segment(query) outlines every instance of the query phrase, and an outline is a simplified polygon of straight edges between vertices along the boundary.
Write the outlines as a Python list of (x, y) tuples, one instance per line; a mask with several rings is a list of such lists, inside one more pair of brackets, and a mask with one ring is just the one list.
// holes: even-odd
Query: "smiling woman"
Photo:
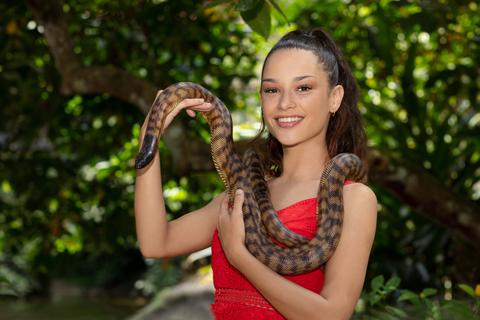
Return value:
[[(307, 50), (290, 49), (276, 52), (270, 56), (265, 65), (264, 74), (260, 95), (262, 102), (263, 116), (269, 131), (284, 147), (293, 146), (305, 140), (309, 140), (319, 147), (326, 142), (326, 126), (329, 120), (330, 114), (335, 114), (343, 97), (343, 87), (339, 85), (331, 88), (328, 82), (328, 74), (319, 67), (311, 68), (318, 64), (315, 54)], [(280, 65), (290, 66), (287, 68), (276, 68)]]
[[(212, 311), (217, 319), (350, 319), (362, 288), (376, 224), (376, 198), (372, 191), (364, 184), (347, 182), (343, 186), (343, 227), (336, 249), (330, 259), (320, 268), (294, 275), (281, 275), (269, 268), (252, 255), (245, 245), (245, 227), (242, 210), (244, 193), (238, 189), (232, 209), (228, 204), (228, 196), (222, 194), (206, 206), (171, 222), (167, 222), (161, 183), (160, 163), (158, 152), (151, 163), (137, 172), (135, 199), (137, 230), (140, 249), (145, 256), (152, 258), (175, 256), (212, 246), (212, 266), (216, 291)], [(259, 142), (263, 160), (267, 172), (271, 203), (286, 226), (295, 232), (312, 239), (317, 228), (317, 188), (327, 162), (340, 153), (353, 153), (363, 161), (366, 140), (363, 120), (357, 105), (357, 84), (342, 54), (328, 34), (320, 30), (290, 32), (273, 47), (264, 64), (260, 94), (263, 114), (263, 129), (254, 141)], [(213, 107), (200, 99), (186, 99), (179, 103), (166, 119), (167, 125), (183, 108), (191, 115), (196, 111), (206, 112)], [(260, 139), (267, 127), (269, 132), (266, 140)], [(321, 226), (333, 223), (322, 219), (319, 213)], [(148, 116), (142, 128), (144, 133), (148, 126)]]
[[(289, 70), (303, 68), (304, 75), (290, 75), (292, 83), (298, 86), (296, 90), (302, 92), (320, 88), (314, 88), (306, 82), (302, 86), (301, 81), (313, 77), (320, 72), (316, 79), (317, 86), (323, 84), (324, 95), (331, 94), (337, 100), (329, 101), (339, 105), (330, 110), (331, 118), (325, 131), (329, 157), (333, 158), (337, 153), (350, 152), (355, 154), (361, 158), (366, 168), (364, 154), (367, 139), (363, 117), (357, 105), (358, 97), (357, 82), (340, 50), (328, 33), (321, 30), (313, 30), (311, 31), (294, 31), (284, 36), (272, 49), (267, 56), (262, 71), (262, 85), (260, 96), (267, 96), (261, 93), (267, 88), (269, 83), (278, 84), (276, 80), (265, 74), (269, 66), (271, 71), (279, 73), (283, 70), (288, 76)], [(277, 176), (282, 172), (282, 154), (283, 150), (279, 141), (270, 132), (265, 142), (261, 139), (266, 129), (266, 119), (262, 116), (262, 126), (261, 131), (254, 140), (253, 144), (260, 142), (264, 142), (263, 150), (267, 148), (268, 152), (263, 157), (268, 175)], [(275, 61), (276, 53), (283, 51), (288, 52), (292, 56), (290, 61)], [(321, 105), (326, 108), (324, 100)], [(272, 87), (273, 91), (279, 90)], [(263, 107), (261, 112), (266, 112)], [(266, 101), (262, 101), (264, 106)]]

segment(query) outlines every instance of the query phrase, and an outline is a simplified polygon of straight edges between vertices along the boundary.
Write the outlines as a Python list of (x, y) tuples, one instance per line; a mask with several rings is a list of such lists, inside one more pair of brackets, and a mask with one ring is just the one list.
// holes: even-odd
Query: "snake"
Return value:
[(211, 137), (210, 141), (213, 163), (227, 190), (230, 205), (233, 205), (237, 188), (244, 191), (244, 200), (242, 208), (245, 231), (245, 244), (250, 253), (269, 268), (280, 274), (289, 275), (303, 273), (318, 268), (324, 269), (326, 263), (334, 253), (339, 242), (342, 230), (344, 209), (343, 200), (343, 185), (346, 180), (367, 184), (367, 173), (360, 158), (352, 153), (340, 153), (327, 162), (321, 177), (317, 192), (317, 204), (316, 208), (317, 228), (314, 236), (311, 240), (288, 229), (281, 221), (272, 204), (260, 156), (252, 149), (247, 149), (242, 159), (235, 150), (232, 133), (233, 125), (229, 110), (221, 100), (199, 84), (188, 82), (180, 82), (172, 85), (161, 92), (152, 104), (141, 148), (135, 160), (135, 169), (141, 169), (147, 166), (155, 156), (167, 116), (183, 100), (189, 98), (201, 98), (206, 103), (211, 103), (212, 107), (209, 111), (201, 111), (200, 113), (209, 125)]

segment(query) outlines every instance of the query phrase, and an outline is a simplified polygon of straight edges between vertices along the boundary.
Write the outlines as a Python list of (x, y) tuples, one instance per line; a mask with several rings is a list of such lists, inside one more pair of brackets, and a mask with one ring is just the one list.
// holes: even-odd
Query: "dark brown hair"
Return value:
[[(341, 51), (329, 34), (322, 30), (315, 29), (308, 31), (297, 30), (287, 33), (274, 46), (268, 54), (265, 60), (262, 71), (262, 80), (266, 61), (276, 51), (288, 49), (299, 49), (309, 51), (315, 54), (318, 58), (320, 67), (327, 73), (330, 87), (341, 85), (344, 89), (344, 95), (340, 106), (335, 115), (331, 117), (327, 128), (326, 138), (329, 157), (332, 158), (340, 153), (352, 153), (358, 156), (367, 168), (365, 157), (365, 151), (367, 138), (364, 120), (358, 106), (358, 84)], [(261, 131), (250, 143), (259, 153), (264, 163), (267, 176), (276, 177), (280, 175), (282, 171), (283, 148), (279, 141), (269, 133), (265, 139), (264, 135), (267, 131), (263, 116)]]

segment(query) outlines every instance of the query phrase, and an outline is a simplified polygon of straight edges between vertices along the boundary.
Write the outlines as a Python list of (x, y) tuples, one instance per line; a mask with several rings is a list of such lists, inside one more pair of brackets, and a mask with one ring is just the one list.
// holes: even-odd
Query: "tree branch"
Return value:
[(391, 194), (405, 203), (424, 216), (452, 230), (459, 236), (476, 248), (480, 249), (480, 207), (476, 202), (455, 193), (435, 177), (418, 165), (407, 160), (398, 158), (394, 153), (388, 151), (370, 148), (367, 154), (367, 159), (371, 166), (369, 176), (370, 182), (385, 189)]
[(39, 0), (25, 0), (25, 2), (33, 13), (38, 23), (44, 27), (44, 33), (47, 43), (58, 66), (63, 83), (60, 90), (63, 95), (83, 94), (101, 94), (106, 93), (113, 97), (123, 100), (132, 104), (146, 114), (149, 110), (159, 88), (150, 82), (144, 79), (133, 75), (122, 69), (114, 67), (96, 66), (87, 67), (82, 64), (79, 58), (75, 53), (72, 38), (68, 31), (68, 24), (67, 17), (63, 10), (63, 1), (59, 0), (51, 0), (47, 1)]

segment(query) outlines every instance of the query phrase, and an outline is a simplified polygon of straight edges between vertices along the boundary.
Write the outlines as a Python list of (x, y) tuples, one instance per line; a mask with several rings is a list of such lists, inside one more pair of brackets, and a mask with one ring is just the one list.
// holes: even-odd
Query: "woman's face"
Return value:
[(282, 49), (272, 54), (265, 63), (260, 94), (264, 119), (270, 133), (285, 147), (294, 146), (306, 141), (326, 145), (326, 130), (331, 113), (337, 111), (343, 97), (343, 86), (329, 87), (327, 74), (320, 67), (317, 57), (312, 52), (299, 49)]

